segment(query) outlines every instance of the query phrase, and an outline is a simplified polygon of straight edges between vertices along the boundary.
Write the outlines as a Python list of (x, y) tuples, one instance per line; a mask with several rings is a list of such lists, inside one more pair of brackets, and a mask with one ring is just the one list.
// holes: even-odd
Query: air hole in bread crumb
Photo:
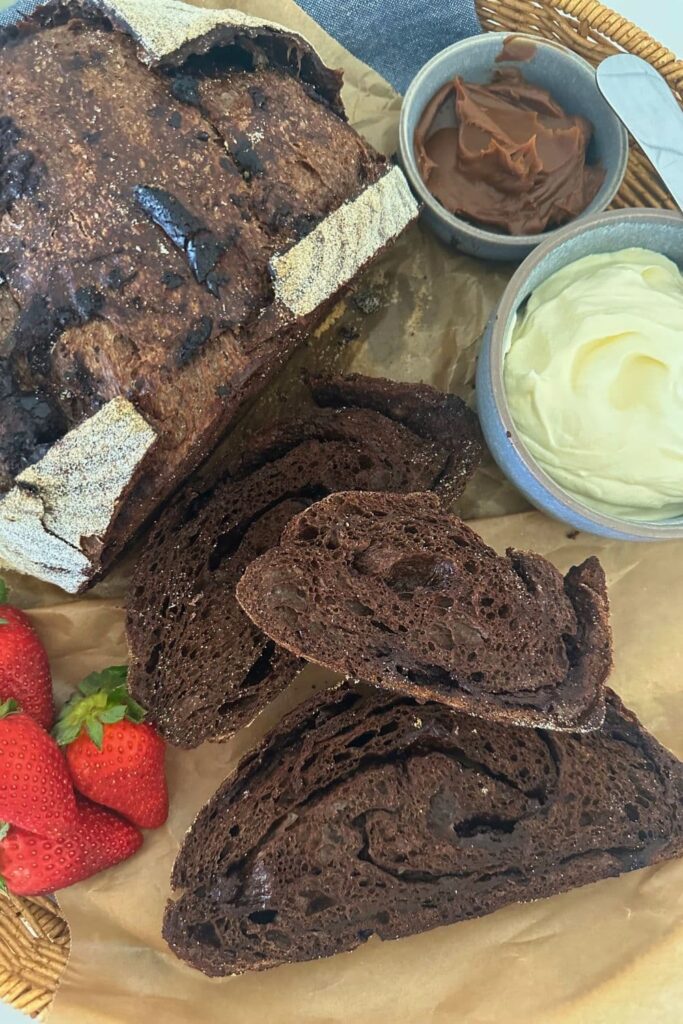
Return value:
[(302, 541), (312, 541), (318, 538), (319, 532), (317, 528), (311, 525), (302, 525), (298, 532), (298, 539)]
[(189, 926), (188, 931), (191, 938), (202, 944), (208, 945), (214, 948), (221, 948), (221, 942), (217, 932), (213, 924), (209, 922), (203, 922), (199, 924)]
[(364, 746), (373, 739), (377, 734), (373, 731), (367, 731), (354, 738), (347, 743), (347, 747), (358, 748)]
[(273, 923), (277, 918), (277, 910), (271, 909), (262, 909), (264, 910), (254, 911), (248, 915), (249, 919), (252, 923), (261, 925)]
[(398, 722), (393, 722), (391, 721), (384, 724), (380, 729), (378, 735), (383, 736), (396, 732), (398, 729)]
[(147, 673), (152, 673), (157, 668), (160, 658), (162, 644), (155, 644), (145, 665), (145, 669)]

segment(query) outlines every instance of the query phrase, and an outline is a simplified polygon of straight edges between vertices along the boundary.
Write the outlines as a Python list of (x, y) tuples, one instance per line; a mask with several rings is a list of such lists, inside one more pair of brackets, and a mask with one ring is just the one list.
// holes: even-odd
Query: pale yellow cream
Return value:
[(582, 258), (555, 273), (532, 293), (512, 332), (504, 366), (504, 379), (511, 416), (530, 453), (561, 487), (598, 511), (634, 520), (659, 520), (683, 514), (683, 277), (674, 262), (647, 249), (634, 248)]

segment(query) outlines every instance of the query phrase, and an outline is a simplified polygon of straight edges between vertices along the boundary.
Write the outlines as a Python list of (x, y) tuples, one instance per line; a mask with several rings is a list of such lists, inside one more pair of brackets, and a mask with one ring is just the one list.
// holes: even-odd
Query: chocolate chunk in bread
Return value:
[(393, 939), (497, 910), (507, 904), (538, 899), (683, 854), (683, 765), (650, 736), (610, 690), (602, 729), (581, 735), (512, 727), (455, 713), (443, 705), (353, 685), (317, 696), (292, 713), (246, 758), (201, 811), (180, 850), (172, 876), (173, 887), (184, 892), (166, 910), (163, 936), (177, 955), (208, 975), (228, 975), (350, 951), (372, 936)]
[(599, 727), (604, 715), (604, 683), (611, 667), (611, 640), (604, 573), (597, 559), (591, 557), (564, 577), (543, 557), (511, 550), (499, 557), (461, 520), (445, 511), (435, 494), (347, 493), (332, 495), (296, 517), (283, 532), (280, 543), (248, 567), (236, 591), (243, 610), (276, 642), (296, 655), (363, 680), (424, 699), (434, 699), (475, 715), (522, 725), (583, 731)]
[(350, 487), (392, 491), (410, 491), (434, 487), (451, 497), (458, 493), (479, 461), (481, 446), (476, 418), (459, 399), (429, 388), (355, 376), (311, 383), (313, 397), (326, 405), (254, 437), (247, 451), (231, 459), (225, 478), (198, 494), (190, 486), (160, 517), (146, 541), (135, 570), (128, 607), (129, 685), (164, 737), (172, 744), (191, 748), (204, 740), (226, 737), (248, 723), (299, 672), (302, 660), (273, 644), (238, 607), (234, 589), (247, 564), (274, 545), (291, 517), (329, 492)]
[[(281, 366), (305, 332), (321, 320), (342, 288), (415, 217), (417, 208), (404, 179), (346, 123), (339, 97), (340, 75), (325, 68), (305, 39), (242, 14), (136, 0), (51, 3), (0, 38), (0, 269), (11, 304), (0, 309), (0, 488), (8, 492), (21, 472), (44, 456), (50, 445), (119, 397), (130, 401), (158, 437), (125, 500), (111, 508), (99, 548), (85, 559), (63, 538), (44, 535), (41, 550), (25, 552), (16, 565), (62, 585), (67, 578), (82, 590), (108, 565), (139, 526), (210, 452), (248, 397)], [(322, 267), (309, 250), (314, 231), (333, 214), (336, 233)], [(303, 313), (288, 303), (297, 274), (314, 300)], [(75, 498), (65, 477), (62, 499), (65, 515)], [(363, 238), (357, 237), (358, 202), (365, 215)], [(0, 531), (0, 557), (7, 557)]]

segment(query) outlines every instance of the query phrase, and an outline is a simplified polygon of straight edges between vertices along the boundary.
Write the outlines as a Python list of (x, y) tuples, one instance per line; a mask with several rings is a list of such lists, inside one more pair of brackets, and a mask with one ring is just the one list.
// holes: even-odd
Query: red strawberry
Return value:
[(32, 718), (20, 711), (16, 701), (9, 700), (0, 706), (0, 819), (18, 827), (44, 836), (57, 837), (66, 835), (74, 830), (77, 820), (74, 790), (63, 755), (53, 738), (40, 727)]
[(4, 581), (0, 580), (0, 704), (11, 697), (18, 701), (24, 711), (33, 718), (45, 729), (49, 731), (54, 721), (54, 705), (50, 670), (47, 655), (27, 616), (21, 611), (7, 604), (7, 588)]
[(40, 837), (20, 829), (6, 826), (0, 832), (0, 887), (3, 880), (8, 888), (17, 895), (34, 896), (46, 894), (73, 884), (131, 857), (142, 844), (142, 835), (136, 827), (112, 812), (79, 798), (77, 808), (77, 828), (70, 836), (59, 839)]
[(165, 822), (168, 814), (168, 795), (164, 767), (165, 745), (154, 729), (143, 721), (145, 712), (129, 695), (126, 686), (127, 668), (119, 666), (88, 676), (61, 712), (55, 730), (56, 741), (66, 748), (66, 759), (76, 789), (90, 799), (118, 811), (141, 828), (157, 828)]

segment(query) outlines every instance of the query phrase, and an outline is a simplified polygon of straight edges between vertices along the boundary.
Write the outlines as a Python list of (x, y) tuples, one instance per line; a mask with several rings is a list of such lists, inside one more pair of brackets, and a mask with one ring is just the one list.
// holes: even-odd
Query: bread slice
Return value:
[(343, 378), (311, 381), (312, 398), (324, 405), (253, 438), (247, 451), (228, 460), (226, 477), (199, 493), (189, 486), (159, 518), (144, 545), (135, 570), (128, 607), (129, 685), (167, 741), (183, 748), (230, 735), (253, 719), (294, 677), (303, 665), (300, 659), (272, 643), (237, 606), (234, 589), (247, 564), (277, 543), (282, 530), (291, 517), (325, 494), (347, 487), (403, 491), (435, 487), (450, 500), (458, 494), (480, 459), (481, 446), (476, 418), (461, 401), (430, 388), (353, 375)]
[[(0, 118), (0, 283), (0, 462), (0, 559), (72, 591), (84, 590), (106, 568), (140, 525), (211, 451), (249, 397), (281, 366), (307, 331), (320, 322), (351, 279), (416, 217), (417, 205), (399, 168), (391, 167), (346, 122), (340, 98), (341, 75), (324, 66), (306, 39), (233, 10), (206, 11), (169, 0), (85, 0), (44, 5), (17, 26), (0, 31), (0, 80), (4, 102)], [(50, 528), (44, 518), (68, 522), (80, 516), (81, 477), (106, 449), (104, 472), (119, 472), (126, 447), (109, 452), (101, 409), (119, 400), (128, 400), (155, 436), (141, 465), (135, 464), (124, 487), (107, 494), (106, 513), (83, 522), (83, 543)], [(59, 508), (53, 508), (54, 489), (33, 488), (29, 525), (23, 522), (22, 472), (45, 458), (57, 441), (87, 421), (91, 426), (70, 442), (80, 457), (62, 477)], [(42, 480), (53, 467), (38, 470)]]
[(500, 557), (458, 518), (446, 512), (435, 494), (347, 493), (331, 495), (295, 518), (284, 531), (279, 545), (249, 565), (236, 591), (241, 607), (274, 641), (296, 655), (360, 679), (426, 700), (435, 699), (472, 714), (520, 725), (583, 731), (599, 727), (604, 717), (604, 683), (611, 666), (611, 640), (605, 579), (600, 563), (593, 557), (563, 576), (542, 556), (512, 551)]
[(238, 768), (203, 808), (182, 845), (172, 875), (173, 886), (184, 893), (167, 905), (163, 933), (174, 953), (208, 975), (227, 975), (326, 956), (357, 947), (371, 936), (393, 939), (494, 911), (509, 903), (534, 900), (683, 854), (683, 765), (650, 736), (610, 690), (602, 729), (584, 736), (511, 727), (451, 712), (447, 707), (356, 685), (319, 695), (288, 716)]

